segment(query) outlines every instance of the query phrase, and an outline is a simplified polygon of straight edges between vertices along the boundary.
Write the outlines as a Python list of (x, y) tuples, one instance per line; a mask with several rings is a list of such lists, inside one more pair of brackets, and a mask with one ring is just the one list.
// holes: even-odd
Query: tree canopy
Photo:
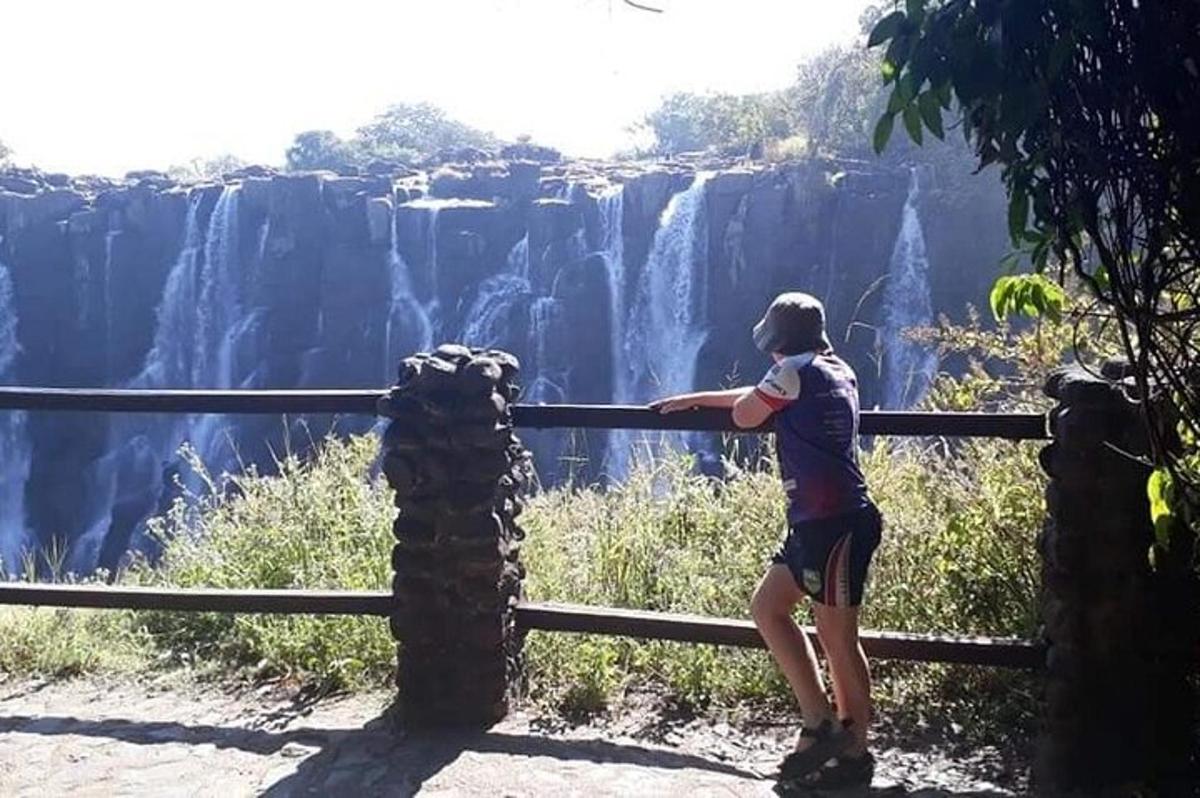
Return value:
[(1171, 499), (1157, 502), (1158, 556), (1192, 563), (1195, 526), (1200, 519), (1195, 442), (1200, 439), (1200, 385), (1195, 364), (1200, 362), (1200, 52), (1200, 4), (1147, 0), (1041, 0), (1017, 4), (988, 0), (909, 0), (876, 22), (868, 44), (885, 47), (880, 72), (891, 93), (874, 130), (874, 148), (883, 151), (898, 120), (918, 145), (927, 133), (941, 139), (952, 121), (973, 147), (980, 169), (997, 164), (1010, 198), (1008, 222), (1014, 246), (1024, 253), (1035, 271), (1055, 270), (1060, 279), (1070, 272), (1089, 287), (1099, 306), (1111, 315), (1143, 397), (1155, 398), (1142, 404), (1158, 470), (1149, 489)]
[(310, 130), (298, 134), (286, 154), (286, 165), (291, 170), (340, 169), (367, 164), (372, 161), (390, 161), (404, 163), (417, 163), (445, 149), (469, 147), (488, 148), (500, 143), (493, 134), (479, 130), (447, 116), (443, 110), (429, 103), (399, 103), (389, 107), (369, 123), (358, 128), (354, 136), (345, 141), (330, 130)]
[(652, 133), (655, 141), (653, 148), (657, 154), (673, 154), (712, 149), (724, 153), (744, 153), (754, 144), (770, 138), (786, 137), (793, 127), (783, 94), (774, 93), (749, 95), (676, 93), (668, 96), (644, 118), (642, 125)]

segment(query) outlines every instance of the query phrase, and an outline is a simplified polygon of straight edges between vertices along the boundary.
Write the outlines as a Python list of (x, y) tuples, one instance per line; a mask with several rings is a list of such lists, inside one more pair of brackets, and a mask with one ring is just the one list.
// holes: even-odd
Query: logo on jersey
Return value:
[(810, 594), (817, 595), (822, 592), (823, 582), (821, 573), (813, 569), (803, 569), (802, 576), (804, 589)]

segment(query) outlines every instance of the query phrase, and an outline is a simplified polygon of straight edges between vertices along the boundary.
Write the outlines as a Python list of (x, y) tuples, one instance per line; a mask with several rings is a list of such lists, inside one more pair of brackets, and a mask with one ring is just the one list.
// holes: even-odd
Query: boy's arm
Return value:
[(753, 392), (753, 388), (734, 388), (721, 391), (710, 391), (690, 393), (667, 397), (650, 402), (649, 407), (658, 411), (663, 414), (702, 407), (729, 409), (733, 408), (738, 400), (745, 395)]
[(768, 420), (774, 411), (755, 388), (746, 387), (718, 391), (689, 393), (665, 398), (652, 402), (649, 406), (663, 414), (701, 407), (708, 407), (731, 410), (734, 424), (743, 430), (759, 427)]

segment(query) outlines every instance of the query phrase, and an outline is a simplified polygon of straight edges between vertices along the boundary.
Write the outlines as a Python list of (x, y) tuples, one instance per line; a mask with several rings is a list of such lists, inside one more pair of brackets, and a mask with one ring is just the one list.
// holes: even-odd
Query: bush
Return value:
[(21, 674), (49, 678), (65, 678), (88, 673), (121, 672), (144, 668), (151, 664), (148, 641), (138, 629), (131, 613), (120, 611), (11, 607), (0, 607), (0, 676)]
[[(141, 584), (177, 587), (378, 590), (390, 587), (392, 497), (381, 479), (367, 479), (378, 448), (376, 439), (365, 435), (344, 441), (328, 437), (308, 464), (292, 454), (278, 462), (278, 476), (258, 476), (252, 471), (212, 490), (205, 495), (178, 500), (166, 516), (152, 522), (152, 532), (164, 540), (163, 558), (155, 567), (137, 566), (128, 576)], [(249, 667), (259, 676), (291, 676), (315, 681), (328, 688), (354, 687), (383, 682), (390, 676), (396, 650), (385, 622), (377, 618), (151, 612), (138, 616), (160, 649), (238, 668)]]

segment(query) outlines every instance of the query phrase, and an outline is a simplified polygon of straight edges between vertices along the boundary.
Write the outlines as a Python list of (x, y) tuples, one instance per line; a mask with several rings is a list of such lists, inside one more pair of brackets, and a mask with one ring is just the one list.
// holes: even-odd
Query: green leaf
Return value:
[[(1001, 321), (1016, 313), (1032, 318), (1045, 317), (1057, 322), (1061, 320), (1066, 301), (1066, 294), (1059, 285), (1040, 274), (1017, 274), (1002, 276), (996, 280), (989, 296), (989, 304), (996, 320)], [(1019, 257), (1019, 253), (1013, 252), (1004, 259)]]
[(1008, 224), (1010, 236), (1014, 246), (1019, 246), (1025, 230), (1029, 211), (1029, 196), (1022, 188), (1014, 186), (1008, 209)]
[(893, 88), (889, 98), (887, 109), (887, 113), (892, 114), (899, 113), (904, 107), (907, 104), (900, 92), (899, 85)]
[(1173, 507), (1174, 491), (1173, 478), (1169, 470), (1160, 466), (1151, 473), (1147, 483), (1147, 494), (1149, 501), (1151, 518), (1155, 531), (1156, 543), (1165, 548), (1169, 543), (1171, 529), (1175, 521)]
[(868, 38), (867, 47), (871, 48), (879, 45), (893, 38), (900, 30), (906, 18), (904, 12), (896, 11), (884, 17), (875, 25)]
[(1061, 321), (1066, 302), (1066, 294), (1061, 286), (1041, 275), (1038, 275), (1042, 305), (1041, 312), (1048, 318), (1057, 323)]
[(915, 77), (911, 69), (902, 75), (897, 84), (896, 91), (900, 99), (904, 105), (908, 104), (915, 98), (918, 88), (915, 82)]
[(894, 80), (898, 71), (897, 65), (890, 60), (885, 58), (881, 63), (881, 75), (884, 85)]
[(934, 91), (930, 90), (921, 94), (918, 100), (918, 106), (922, 120), (927, 128), (939, 139), (944, 139), (944, 132), (941, 115), (941, 107)]
[(920, 113), (916, 105), (908, 105), (904, 110), (902, 115), (905, 127), (911, 139), (918, 145), (923, 144), (922, 125)]
[(874, 150), (877, 155), (882, 153), (886, 147), (892, 133), (894, 125), (895, 117), (894, 113), (888, 113), (881, 116), (874, 130), (873, 137), (873, 144)]
[(952, 83), (947, 79), (937, 87), (937, 93), (938, 99), (944, 109), (949, 110), (951, 106), (952, 98)]
[(915, 25), (920, 25), (925, 13), (925, 0), (906, 0), (906, 8), (907, 16), (910, 17)]
[(989, 296), (989, 303), (995, 320), (999, 322), (1005, 319), (1008, 315), (1014, 276), (1002, 276), (995, 281)]

